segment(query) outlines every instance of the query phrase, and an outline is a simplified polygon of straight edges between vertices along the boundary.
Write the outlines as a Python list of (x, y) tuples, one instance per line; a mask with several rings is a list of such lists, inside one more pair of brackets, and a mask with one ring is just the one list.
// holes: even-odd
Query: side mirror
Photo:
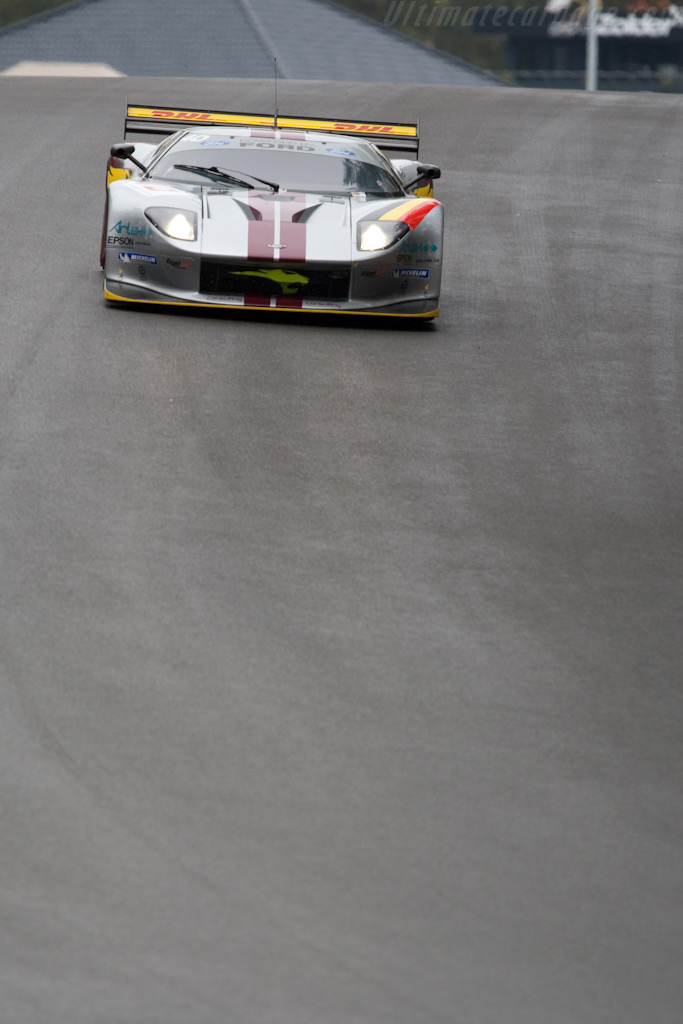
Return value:
[(134, 144), (124, 142), (115, 145), (111, 147), (110, 153), (112, 157), (122, 160), (129, 160), (146, 173), (148, 168), (139, 161), (133, 155), (135, 148)]
[(441, 177), (441, 170), (438, 166), (429, 164), (418, 164), (415, 170), (416, 176), (404, 184), (404, 188), (407, 190), (419, 185), (425, 185), (433, 180)]

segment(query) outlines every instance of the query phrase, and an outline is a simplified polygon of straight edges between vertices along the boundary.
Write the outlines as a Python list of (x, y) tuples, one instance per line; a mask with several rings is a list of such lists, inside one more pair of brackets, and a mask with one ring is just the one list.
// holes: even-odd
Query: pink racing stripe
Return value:
[(305, 200), (302, 205), (295, 202), (282, 204), (295, 209), (288, 210), (289, 218), (281, 220), (280, 229), (280, 244), (286, 245), (286, 249), (280, 250), (280, 259), (295, 262), (304, 262), (306, 257), (306, 224), (293, 219), (297, 212), (301, 214), (306, 208)]
[(273, 246), (275, 234), (275, 227), (273, 219), (249, 220), (248, 229), (248, 249), (247, 254), (249, 259), (270, 260), (275, 260), (275, 250)]
[(259, 128), (253, 128), (249, 130), (250, 137), (295, 141), (304, 141), (306, 136), (303, 132), (288, 131)]
[(281, 260), (289, 262), (303, 262), (306, 257), (306, 223), (299, 223), (297, 219), (306, 208), (306, 197), (302, 195), (293, 195), (291, 201), (282, 201), (254, 191), (249, 194), (249, 206), (256, 218), (248, 223), (248, 258), (256, 260)]

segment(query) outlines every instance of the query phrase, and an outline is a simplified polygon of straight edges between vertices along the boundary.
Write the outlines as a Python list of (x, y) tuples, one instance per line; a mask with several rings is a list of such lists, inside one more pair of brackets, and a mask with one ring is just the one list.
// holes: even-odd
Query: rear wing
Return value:
[(336, 133), (366, 138), (382, 149), (409, 151), (417, 156), (419, 144), (419, 124), (379, 123), (338, 119), (328, 119), (190, 109), (159, 108), (128, 104), (125, 122), (124, 139), (131, 133), (169, 135), (184, 126), (195, 125), (230, 127), (245, 127), (294, 131), (318, 131), (322, 133)]

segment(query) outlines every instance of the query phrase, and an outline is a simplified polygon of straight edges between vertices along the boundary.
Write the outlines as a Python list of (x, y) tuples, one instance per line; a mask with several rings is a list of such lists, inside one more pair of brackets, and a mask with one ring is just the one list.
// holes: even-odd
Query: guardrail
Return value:
[[(620, 90), (628, 89), (673, 92), (683, 92), (683, 77), (675, 67), (665, 70), (653, 70), (645, 68), (631, 70), (599, 71), (598, 76), (599, 87)], [(510, 79), (519, 86), (567, 88), (584, 88), (585, 72), (581, 70), (526, 70), (520, 69), (510, 73)]]

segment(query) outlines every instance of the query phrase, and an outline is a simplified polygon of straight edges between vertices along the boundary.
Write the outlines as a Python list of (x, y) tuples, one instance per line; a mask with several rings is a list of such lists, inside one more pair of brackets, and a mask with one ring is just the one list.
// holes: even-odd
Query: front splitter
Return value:
[(228, 297), (214, 302), (208, 299), (186, 300), (174, 298), (150, 298), (146, 295), (140, 297), (124, 296), (113, 292), (104, 284), (104, 297), (107, 301), (149, 305), (190, 307), (228, 310), (288, 313), (310, 313), (336, 315), (383, 316), (390, 317), (407, 317), (415, 319), (434, 319), (440, 315), (437, 300), (418, 300), (410, 302), (395, 303), (377, 308), (345, 308), (341, 303), (325, 302), (317, 303), (313, 300), (303, 300), (306, 304), (279, 305), (274, 303), (252, 304), (237, 297)]

